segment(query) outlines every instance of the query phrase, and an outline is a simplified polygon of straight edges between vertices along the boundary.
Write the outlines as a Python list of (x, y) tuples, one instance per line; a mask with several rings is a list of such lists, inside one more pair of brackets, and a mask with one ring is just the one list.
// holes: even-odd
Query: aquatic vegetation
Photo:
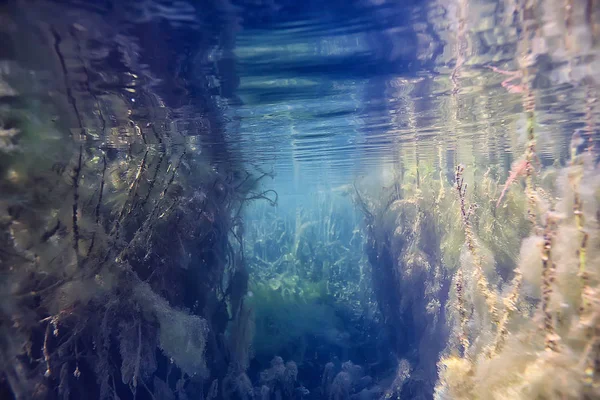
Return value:
[(270, 368), (265, 370), (260, 373), (261, 393), (261, 398), (271, 398), (272, 395), (275, 398), (293, 398), (294, 396), (296, 382), (298, 374), (298, 367), (294, 361), (289, 361), (285, 363), (281, 357), (276, 356), (271, 361)]
[[(170, 360), (181, 372), (181, 380), (207, 376), (206, 353), (226, 352), (214, 347), (217, 333), (224, 330), (227, 324), (218, 327), (220, 315), (228, 316), (221, 306), (225, 301), (225, 293), (206, 292), (204, 297), (193, 295), (196, 285), (214, 285), (226, 272), (224, 262), (205, 263), (218, 246), (225, 245), (228, 232), (223, 211), (209, 199), (217, 193), (202, 196), (181, 189), (175, 178), (181, 166), (181, 156), (168, 163), (146, 152), (130, 162), (135, 173), (129, 174), (129, 183), (120, 190), (100, 174), (101, 182), (80, 179), (99, 165), (80, 152), (64, 174), (70, 174), (79, 185), (71, 185), (71, 180), (64, 180), (56, 190), (64, 190), (57, 201), (64, 197), (72, 199), (73, 203), (45, 202), (47, 219), (40, 222), (41, 208), (28, 212), (33, 202), (20, 200), (20, 204), (5, 204), (3, 220), (9, 234), (3, 240), (3, 247), (11, 259), (4, 273), (3, 319), (15, 322), (12, 326), (3, 326), (2, 338), (10, 337), (16, 342), (3, 344), (3, 368), (10, 366), (14, 370), (5, 370), (15, 395), (27, 398), (43, 388), (43, 381), (30, 383), (26, 370), (44, 367), (46, 377), (59, 380), (61, 393), (66, 396), (80, 385), (79, 375), (98, 377), (99, 394), (124, 396), (120, 381), (134, 394), (140, 391), (149, 391), (158, 368)], [(118, 190), (128, 191), (124, 201), (112, 207), (105, 206)], [(195, 209), (198, 224), (175, 223), (185, 214)], [(172, 247), (159, 232), (171, 232), (178, 240), (179, 246)], [(116, 344), (121, 360), (118, 364), (111, 362)], [(244, 364), (242, 349), (230, 353)], [(192, 278), (188, 290), (179, 279), (186, 276)], [(110, 169), (112, 164), (105, 157), (98, 167)], [(41, 179), (34, 171), (29, 171), (26, 179)], [(204, 281), (199, 281), (193, 277), (203, 269)], [(33, 232), (42, 223), (41, 239)], [(6, 193), (19, 189), (5, 186)], [(243, 308), (238, 317), (248, 318)], [(90, 190), (95, 185), (103, 194)], [(42, 354), (36, 355), (36, 348), (43, 348)], [(179, 289), (175, 292), (167, 288), (173, 285)]]
[[(595, 296), (597, 279), (587, 279), (599, 271), (586, 269), (589, 260), (595, 260), (597, 256), (598, 227), (594, 217), (597, 211), (600, 186), (598, 171), (589, 153), (575, 155), (575, 162), (561, 170), (556, 188), (558, 197), (555, 208), (540, 215), (543, 225), (539, 233), (534, 230), (524, 242), (512, 282), (501, 290), (476, 283), (478, 274), (472, 275), (464, 264), (464, 272), (456, 276), (455, 300), (459, 305), (458, 326), (454, 329), (462, 348), (451, 345), (440, 362), (440, 381), (436, 390), (436, 398), (478, 398), (484, 393), (491, 398), (575, 398), (599, 396), (595, 363), (597, 340), (593, 332), (597, 324), (598, 304), (590, 296)], [(501, 314), (501, 319), (486, 319), (477, 305), (479, 298), (490, 299), (482, 291), (487, 288), (503, 298), (493, 303)], [(521, 288), (521, 279), (524, 285), (538, 286), (536, 300), (524, 297)], [(582, 225), (583, 214), (592, 218)], [(590, 254), (585, 250), (595, 248)]]
[(0, 6), (0, 283), (0, 397), (23, 399), (190, 399), (263, 400), (472, 399), (600, 398), (600, 255), (597, 78), (598, 11), (589, 0), (482, 1), (374, 2), (227, 2), (106, 1), (94, 4), (40, 0), (31, 9), (14, 0)]
[[(380, 318), (371, 299), (368, 270), (362, 249), (363, 242), (360, 231), (348, 223), (348, 212), (352, 212), (352, 205), (346, 198), (335, 196), (324, 196), (317, 200), (324, 207), (315, 209), (275, 210), (260, 203), (246, 211), (247, 217), (253, 219), (246, 231), (244, 245), (250, 271), (249, 296), (246, 303), (253, 308), (256, 331), (252, 342), (253, 368), (269, 366), (262, 376), (254, 396), (262, 398), (278, 398), (278, 390), (283, 398), (312, 398), (316, 397), (348, 399), (360, 392), (376, 394), (380, 391), (374, 387), (371, 377), (365, 380), (361, 374), (354, 383), (345, 384), (345, 372), (337, 377), (342, 371), (342, 363), (336, 361), (336, 370), (331, 377), (330, 385), (337, 379), (335, 392), (322, 385), (315, 385), (315, 380), (322, 381), (320, 373), (332, 360), (363, 359), (377, 366), (389, 362), (384, 349), (364, 355), (364, 348), (375, 348), (382, 339), (375, 335)], [(298, 383), (283, 390), (282, 378), (271, 378), (284, 375), (284, 364), (281, 358), (292, 360), (297, 368)], [(346, 362), (344, 369), (362, 368)], [(314, 211), (326, 210), (320, 215)], [(273, 354), (280, 356), (273, 359)]]
[(504, 186), (496, 204), (496, 207), (499, 207), (506, 193), (511, 185), (519, 178), (527, 175), (527, 171), (530, 167), (530, 161), (526, 159), (520, 160), (515, 162), (511, 170)]
[[(469, 178), (469, 186), (463, 176), (463, 168), (459, 166), (454, 175), (454, 185), (449, 184), (444, 175), (425, 165), (422, 160), (417, 173), (409, 168), (403, 175), (402, 165), (390, 184), (373, 191), (377, 196), (370, 196), (369, 185), (363, 185), (356, 198), (366, 217), (366, 224), (370, 232), (368, 240), (373, 284), (380, 308), (387, 321), (393, 321), (388, 334), (399, 339), (395, 349), (397, 357), (406, 359), (410, 364), (413, 372), (397, 390), (405, 396), (433, 396), (433, 382), (437, 381), (438, 371), (434, 365), (450, 346), (460, 354), (465, 349), (472, 348), (474, 339), (486, 334), (491, 335), (484, 351), (491, 354), (505, 347), (514, 318), (521, 318), (521, 288), (529, 293), (533, 290), (527, 281), (532, 271), (517, 268), (521, 243), (531, 233), (531, 225), (527, 218), (527, 197), (522, 189), (515, 188), (505, 193), (505, 205), (496, 207), (499, 194), (504, 184), (498, 179), (493, 179), (489, 169), (483, 175)], [(446, 323), (455, 327), (451, 337), (445, 336)], [(479, 324), (498, 326), (497, 330), (486, 332)], [(456, 369), (466, 368), (467, 364), (457, 357)], [(538, 197), (542, 200), (547, 196), (540, 188)], [(410, 350), (415, 347), (419, 347), (418, 357)]]
[[(97, 102), (99, 112), (83, 116), (76, 105), (85, 102), (73, 91), (70, 105), (63, 108), (61, 102), (27, 101), (0, 110), (2, 123), (10, 121), (10, 134), (3, 135), (0, 162), (0, 224), (1, 284), (0, 333), (1, 389), (18, 399), (91, 397), (96, 398), (184, 398), (190, 393), (216, 392), (235, 373), (236, 382), (241, 382), (249, 362), (253, 329), (252, 312), (244, 303), (248, 280), (238, 236), (242, 232), (240, 214), (246, 203), (261, 199), (276, 202), (276, 192), (259, 190), (260, 181), (269, 175), (260, 171), (250, 172), (232, 163), (225, 167), (215, 164), (209, 151), (200, 156), (194, 143), (180, 143), (169, 128), (169, 119), (143, 122), (144, 117), (131, 110), (122, 110), (123, 98), (107, 92)], [(80, 50), (76, 40), (65, 39), (56, 46), (57, 57), (69, 57), (63, 53), (72, 46)], [(69, 122), (84, 120), (89, 129), (69, 130)], [(133, 129), (117, 130), (117, 118), (125, 118)], [(17, 81), (11, 96), (18, 96), (24, 82)], [(57, 24), (55, 36), (71, 37)], [(202, 388), (203, 381), (218, 382), (215, 387)], [(69, 85), (74, 77), (64, 72), (63, 80)], [(108, 111), (115, 120), (105, 120), (101, 110)], [(101, 135), (104, 146), (92, 146)], [(94, 130), (104, 122), (106, 129)]]
[[(345, 342), (337, 313), (346, 312), (358, 318), (368, 306), (368, 278), (362, 270), (365, 266), (360, 232), (349, 228), (345, 220), (346, 215), (336, 215), (334, 211), (323, 216), (299, 212), (278, 215), (270, 207), (259, 205), (246, 213), (253, 218), (262, 217), (250, 225), (246, 232), (245, 241), (251, 276), (249, 288), (253, 296), (249, 300), (255, 311), (257, 330), (255, 348), (257, 356), (271, 358), (273, 354), (284, 354), (285, 348), (307, 337), (318, 337), (332, 345), (341, 345)], [(344, 204), (348, 211), (352, 211), (351, 204), (334, 197), (323, 199), (325, 210), (334, 210), (336, 205)], [(299, 354), (295, 361), (300, 361), (304, 356)]]
[(321, 397), (327, 399), (343, 400), (357, 397), (359, 398), (364, 397), (369, 398), (383, 396), (387, 398), (391, 397), (391, 393), (385, 394), (381, 392), (381, 388), (373, 384), (373, 378), (365, 373), (364, 369), (360, 366), (355, 364), (351, 361), (347, 361), (340, 364), (336, 364), (332, 362), (326, 363), (322, 376), (321, 393)]
[[(402, 190), (397, 183), (378, 195), (384, 200), (378, 201), (357, 191), (356, 200), (365, 212), (369, 234), (367, 251), (371, 267), (372, 280), (378, 306), (386, 323), (386, 335), (390, 338), (394, 355), (410, 364), (415, 373), (396, 383), (392, 391), (399, 396), (427, 396), (433, 394), (433, 385), (437, 372), (434, 366), (446, 340), (444, 303), (447, 295), (449, 270), (443, 265), (440, 239), (446, 230), (454, 230), (453, 226), (440, 224), (438, 210), (447, 210), (445, 206), (436, 203), (438, 198), (444, 203), (450, 199), (444, 195), (438, 196), (437, 192), (443, 185), (430, 183), (434, 174), (421, 176), (420, 184), (413, 184), (410, 177)], [(394, 368), (389, 370), (390, 377), (395, 374)]]
[[(489, 171), (467, 183), (460, 165), (456, 168), (453, 188), (434, 173), (409, 174), (395, 176), (393, 184), (379, 189), (376, 198), (370, 196), (368, 186), (357, 192), (356, 202), (363, 209), (366, 219), (373, 285), (381, 312), (388, 322), (388, 335), (400, 337), (395, 347), (396, 355), (408, 361), (412, 371), (395, 390), (405, 396), (427, 395), (434, 392), (422, 382), (436, 382), (438, 370), (429, 369), (434, 362), (440, 367), (435, 390), (435, 398), (575, 398), (582, 394), (597, 395), (592, 379), (595, 374), (592, 359), (597, 343), (594, 334), (596, 301), (592, 299), (596, 280), (588, 278), (598, 273), (590, 270), (590, 246), (597, 241), (597, 205), (600, 187), (593, 153), (584, 150), (573, 140), (573, 160), (568, 166), (541, 173), (525, 166), (519, 175), (525, 178), (525, 187), (506, 190), (508, 184), (492, 179)], [(445, 323), (453, 327), (451, 336), (443, 337)], [(541, 385), (556, 374), (565, 378), (553, 380), (553, 385)], [(409, 350), (417, 345), (420, 349), (417, 356)], [(496, 207), (501, 191), (504, 204)], [(585, 317), (581, 314), (584, 307), (590, 313)]]

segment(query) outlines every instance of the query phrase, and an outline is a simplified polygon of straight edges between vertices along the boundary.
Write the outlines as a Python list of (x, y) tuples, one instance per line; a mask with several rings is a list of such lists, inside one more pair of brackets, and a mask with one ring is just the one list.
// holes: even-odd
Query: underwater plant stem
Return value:
[[(589, 236), (585, 229), (585, 219), (583, 209), (583, 203), (579, 191), (579, 183), (582, 177), (583, 171), (575, 169), (572, 176), (570, 176), (570, 181), (573, 192), (573, 212), (575, 220), (575, 224), (580, 237), (580, 243), (576, 253), (578, 261), (578, 275), (581, 281), (581, 297), (580, 314), (587, 314), (591, 305), (585, 294), (589, 291), (589, 276), (586, 267), (587, 244)], [(578, 135), (577, 131), (573, 136), (571, 147), (571, 168), (577, 168), (581, 163), (577, 153), (577, 148), (575, 144)]]
[(534, 113), (532, 109), (531, 111), (527, 111), (527, 132), (528, 142), (525, 155), (526, 160), (525, 173), (526, 174), (525, 181), (526, 186), (525, 191), (528, 202), (528, 207), (527, 211), (528, 219), (533, 229), (537, 224), (537, 218), (535, 210), (536, 206), (535, 187), (534, 189), (533, 174), (534, 170), (533, 165), (533, 161), (536, 157), (536, 153), (535, 149), (536, 143), (534, 129)]
[(164, 157), (164, 152), (161, 152), (159, 158), (158, 162), (154, 171), (154, 173), (149, 183), (149, 185), (145, 196), (143, 200), (140, 205), (140, 207), (144, 207), (148, 200), (156, 183), (160, 169), (161, 168)]
[[(176, 175), (185, 155), (186, 155), (186, 151), (184, 150), (180, 156), (177, 163), (173, 168), (171, 176), (164, 188), (161, 194), (161, 198), (164, 198), (175, 179)], [(171, 169), (172, 163), (167, 170), (167, 172)]]
[(464, 171), (464, 167), (460, 165), (456, 167), (455, 180), (455, 187), (459, 196), (460, 208), (465, 234), (465, 240), (470, 254), (471, 254), (475, 268), (474, 274), (478, 290), (484, 298), (487, 305), (493, 323), (498, 325), (499, 319), (496, 304), (497, 299), (495, 293), (489, 289), (488, 281), (483, 272), (482, 263), (482, 259), (478, 251), (475, 236), (470, 221), (470, 217), (477, 206), (472, 204), (466, 207), (466, 192), (467, 186), (464, 182), (462, 175)]
[(468, 318), (467, 311), (465, 305), (464, 293), (463, 278), (464, 280), (462, 269), (459, 268), (456, 275), (456, 281), (455, 286), (457, 298), (458, 309), (460, 320), (460, 333), (459, 340), (462, 347), (463, 353), (463, 357), (466, 356), (468, 350), (470, 345), (468, 337)]
[(514, 275), (511, 286), (513, 287), (507, 298), (503, 300), (504, 306), (504, 311), (498, 325), (493, 351), (489, 356), (500, 353), (505, 342), (506, 337), (508, 334), (508, 330), (507, 326), (510, 319), (517, 309), (517, 302), (522, 284), (523, 276), (521, 270), (517, 267), (514, 271)]
[(534, 167), (533, 162), (536, 158), (535, 111), (535, 96), (533, 92), (531, 83), (534, 77), (529, 67), (530, 59), (532, 55), (531, 44), (531, 36), (536, 33), (533, 24), (533, 20), (529, 20), (534, 13), (532, 9), (534, 4), (528, 4), (522, 11), (521, 15), (522, 19), (523, 32), (521, 42), (523, 46), (521, 62), (521, 70), (523, 94), (523, 107), (526, 117), (526, 127), (527, 143), (525, 153), (526, 164), (527, 162), (525, 181), (526, 187), (525, 191), (528, 201), (527, 215), (532, 227), (535, 228), (537, 224), (535, 188), (533, 178)]
[(103, 166), (101, 182), (99, 192), (99, 197), (98, 202), (95, 209), (95, 216), (96, 216), (95, 220), (96, 224), (100, 224), (100, 208), (102, 203), (104, 187), (105, 187), (105, 178), (107, 166), (106, 157), (107, 156), (103, 155)]
[[(576, 253), (578, 264), (578, 275), (580, 279), (581, 289), (581, 300), (579, 309), (580, 319), (585, 331), (585, 336), (591, 339), (588, 345), (589, 348), (584, 357), (584, 382), (589, 385), (594, 383), (594, 378), (600, 369), (600, 361), (597, 355), (600, 349), (600, 327), (593, 323), (594, 319), (598, 317), (594, 313), (594, 302), (597, 301), (594, 291), (590, 286), (589, 275), (586, 269), (586, 257), (589, 235), (585, 229), (585, 219), (583, 211), (583, 203), (579, 191), (579, 183), (583, 174), (582, 170), (575, 170), (571, 182), (574, 195), (573, 206), (573, 212), (575, 219), (575, 224), (580, 237), (580, 243)], [(580, 159), (577, 154), (577, 149), (572, 140), (571, 149), (571, 167), (576, 166), (581, 163)]]
[(544, 233), (544, 239), (542, 251), (542, 299), (541, 306), (543, 314), (543, 327), (545, 334), (545, 346), (546, 350), (553, 351), (557, 351), (557, 341), (559, 338), (555, 332), (553, 320), (549, 307), (550, 298), (553, 290), (552, 287), (554, 267), (551, 259), (552, 253), (552, 242), (554, 225), (554, 221), (548, 221)]
[(131, 214), (135, 203), (135, 199), (137, 195), (137, 191), (139, 184), (141, 180), (142, 174), (144, 172), (147, 160), (148, 152), (147, 150), (144, 155), (141, 163), (139, 167), (134, 180), (131, 185), (129, 189), (129, 193), (131, 194), (131, 202), (128, 209), (127, 216)]
[[(583, 202), (581, 198), (579, 187), (583, 174), (583, 164), (577, 149), (580, 137), (579, 131), (575, 131), (571, 140), (571, 161), (570, 163), (573, 170), (569, 177), (570, 184), (573, 192), (573, 212), (576, 228), (580, 237), (579, 241), (579, 245), (576, 251), (576, 255), (578, 262), (578, 277), (580, 278), (581, 292), (581, 301), (579, 309), (579, 314), (585, 322), (591, 317), (591, 313), (593, 309), (593, 296), (589, 296), (592, 291), (589, 284), (589, 275), (586, 269), (587, 250), (589, 235), (585, 229), (585, 218), (583, 208)], [(593, 327), (589, 325), (586, 329), (588, 335), (592, 336)]]
[(52, 322), (48, 322), (45, 333), (44, 337), (43, 348), (42, 350), (44, 358), (44, 361), (46, 365), (46, 370), (44, 376), (46, 377), (50, 377), (52, 370), (51, 372), (50, 359), (50, 354), (48, 348), (48, 340), (50, 333), (50, 326)]
[(81, 171), (82, 165), (83, 149), (81, 144), (79, 150), (78, 162), (76, 168), (74, 169), (73, 184), (73, 200), (72, 211), (73, 233), (73, 241), (74, 239), (73, 247), (76, 257), (78, 267), (79, 265), (79, 241), (80, 235), (78, 223), (78, 214), (79, 192), (79, 182)]
[[(146, 164), (146, 160), (148, 155), (148, 151), (146, 151), (141, 162), (139, 166), (135, 177), (133, 181), (130, 185), (128, 190), (127, 199), (131, 199), (130, 209), (127, 214), (129, 215), (133, 207), (133, 203), (135, 199), (135, 196), (141, 176)], [(127, 201), (125, 201), (117, 218), (114, 226), (113, 231), (117, 240), (119, 239), (120, 225), (125, 216), (125, 212), (127, 205)]]
[(583, 207), (581, 199), (578, 193), (575, 191), (574, 208), (574, 212), (576, 223), (577, 229), (579, 233), (581, 238), (579, 247), (577, 251), (579, 266), (579, 276), (581, 277), (583, 285), (585, 286), (587, 282), (586, 261), (586, 255), (587, 243), (589, 235), (584, 228), (585, 221), (583, 213)]
[[(105, 178), (107, 167), (106, 157), (107, 156), (103, 155), (103, 167), (98, 201), (95, 208), (95, 217), (96, 229), (100, 229), (98, 227), (100, 224), (100, 212), (105, 184)], [(90, 244), (88, 248), (87, 255), (88, 256), (90, 255), (94, 247), (96, 236), (96, 230), (92, 236)]]

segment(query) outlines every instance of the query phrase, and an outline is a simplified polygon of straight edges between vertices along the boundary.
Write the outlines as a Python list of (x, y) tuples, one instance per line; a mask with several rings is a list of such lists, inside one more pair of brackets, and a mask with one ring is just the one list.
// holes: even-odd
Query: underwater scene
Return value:
[(315, 400), (458, 399), (505, 400), (600, 399), (600, 1), (587, 0), (0, 0), (0, 399), (183, 400)]

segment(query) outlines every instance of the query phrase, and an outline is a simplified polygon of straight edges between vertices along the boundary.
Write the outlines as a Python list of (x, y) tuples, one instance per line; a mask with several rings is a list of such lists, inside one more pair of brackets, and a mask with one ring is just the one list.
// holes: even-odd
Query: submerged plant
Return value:
[[(568, 398), (595, 397), (600, 395), (600, 385), (598, 363), (599, 352), (597, 330), (600, 325), (600, 302), (598, 302), (600, 253), (600, 232), (597, 217), (600, 188), (599, 172), (590, 153), (574, 154), (574, 161), (563, 170), (557, 183), (559, 199), (555, 209), (540, 215), (544, 225), (540, 236), (535, 229), (524, 242), (511, 284), (504, 288), (473, 283), (481, 275), (463, 271), (464, 265), (457, 273), (454, 300), (457, 306), (458, 320), (454, 333), (462, 349), (450, 345), (439, 363), (440, 378), (436, 391), (437, 398), (490, 398), (498, 399), (511, 398)], [(503, 298), (497, 319), (485, 319), (477, 307), (477, 296), (489, 299), (483, 289)], [(523, 286), (539, 285), (538, 300), (524, 297)]]

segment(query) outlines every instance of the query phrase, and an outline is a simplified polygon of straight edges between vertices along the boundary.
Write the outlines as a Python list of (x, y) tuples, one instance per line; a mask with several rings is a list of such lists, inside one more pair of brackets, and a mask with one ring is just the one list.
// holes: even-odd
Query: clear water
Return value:
[(0, 398), (229, 399), (595, 398), (600, 396), (599, 281), (600, 265), (598, 143), (598, 103), (600, 8), (594, 0), (288, 1), (284, 0), (140, 1), (7, 1), (0, 3), (0, 217), (1, 226)]

